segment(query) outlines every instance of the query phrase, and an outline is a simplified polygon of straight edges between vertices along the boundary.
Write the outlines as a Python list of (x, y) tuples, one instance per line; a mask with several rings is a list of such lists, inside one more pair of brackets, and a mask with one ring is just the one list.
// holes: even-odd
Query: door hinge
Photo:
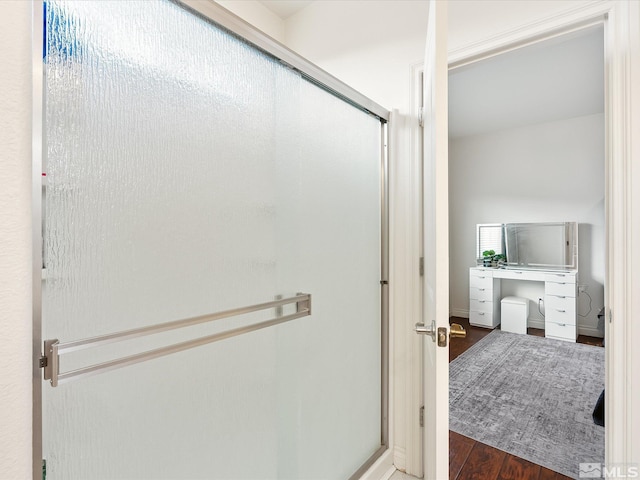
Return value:
[(419, 262), (419, 274), (420, 276), (424, 276), (424, 257), (420, 257)]
[(44, 356), (44, 355), (39, 358), (39, 368), (46, 368), (48, 365), (48, 360), (47, 356)]
[(46, 459), (43, 459), (42, 462), (42, 480), (46, 480)]
[(418, 118), (419, 126), (422, 127), (424, 126), (424, 107), (422, 106), (421, 105), (418, 109)]
[(421, 406), (419, 412), (419, 419), (420, 427), (424, 427), (424, 411), (425, 407), (423, 406)]
[(612, 310), (610, 309), (608, 309), (608, 319), (609, 323), (612, 323), (613, 319)]

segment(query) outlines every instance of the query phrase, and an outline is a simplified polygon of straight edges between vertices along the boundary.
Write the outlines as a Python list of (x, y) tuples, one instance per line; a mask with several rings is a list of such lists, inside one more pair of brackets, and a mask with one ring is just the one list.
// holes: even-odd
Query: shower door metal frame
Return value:
[(42, 430), (42, 404), (43, 370), (40, 364), (41, 353), (43, 349), (42, 326), (42, 286), (43, 274), (42, 187), (44, 133), (44, 66), (43, 59), (44, 37), (44, 0), (33, 0), (32, 5), (32, 163), (32, 254), (33, 258), (32, 265), (32, 324), (33, 332), (32, 355), (33, 360), (32, 405), (32, 480), (40, 480), (45, 478), (42, 454), (43, 447)]
[[(297, 72), (304, 78), (357, 108), (379, 119), (381, 123), (380, 198), (381, 228), (381, 280), (381, 417), (380, 448), (349, 478), (355, 480), (365, 473), (389, 447), (389, 270), (389, 164), (388, 125), (390, 112), (386, 109), (322, 69), (211, 0), (170, 0), (206, 21), (224, 29)], [(32, 21), (32, 218), (33, 284), (32, 288), (33, 300), (32, 310), (33, 340), (32, 348), (33, 358), (33, 403), (32, 420), (33, 480), (43, 479), (42, 397), (43, 379), (43, 367), (41, 360), (43, 352), (42, 321), (43, 241), (43, 207), (42, 202), (44, 151), (44, 64), (43, 60), (44, 30), (44, 0), (34, 0)]]

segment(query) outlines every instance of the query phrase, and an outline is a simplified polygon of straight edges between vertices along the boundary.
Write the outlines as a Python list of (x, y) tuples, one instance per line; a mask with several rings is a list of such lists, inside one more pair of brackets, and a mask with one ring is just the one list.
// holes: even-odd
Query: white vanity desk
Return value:
[(471, 325), (489, 328), (495, 328), (500, 324), (501, 298), (501, 279), (543, 282), (545, 287), (544, 303), (545, 321), (545, 337), (561, 340), (575, 342), (577, 338), (576, 304), (577, 292), (577, 271), (559, 271), (504, 269), (474, 267), (470, 269), (470, 296), (469, 321)]

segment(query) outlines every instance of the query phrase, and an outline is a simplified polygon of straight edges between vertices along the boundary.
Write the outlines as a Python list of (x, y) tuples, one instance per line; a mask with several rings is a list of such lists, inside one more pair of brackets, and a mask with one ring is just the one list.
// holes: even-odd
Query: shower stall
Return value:
[(212, 2), (155, 0), (112, 1), (46, 0), (37, 14), (35, 38), (43, 41), (42, 57), (34, 59), (36, 90), (41, 92), (41, 135), (36, 130), (34, 162), (34, 224), (38, 226), (34, 261), (43, 278), (34, 285), (34, 336), (43, 351), (34, 388), (34, 477), (41, 464), (47, 479), (356, 479), (388, 446), (388, 378), (387, 111)]

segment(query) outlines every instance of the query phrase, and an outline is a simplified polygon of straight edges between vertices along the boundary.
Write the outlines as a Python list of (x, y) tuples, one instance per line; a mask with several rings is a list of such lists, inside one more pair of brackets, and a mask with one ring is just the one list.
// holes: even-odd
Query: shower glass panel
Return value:
[[(45, 207), (44, 228), (43, 337), (70, 341), (260, 303), (305, 292), (313, 295), (312, 316), (136, 365), (43, 390), (43, 447), (48, 479), (186, 479), (347, 478), (381, 447), (381, 122), (313, 84), (289, 68), (234, 36), (168, 1), (46, 1), (45, 104)], [(64, 370), (126, 354), (239, 327), (273, 317), (273, 312), (259, 312), (195, 327), (70, 355)]]

